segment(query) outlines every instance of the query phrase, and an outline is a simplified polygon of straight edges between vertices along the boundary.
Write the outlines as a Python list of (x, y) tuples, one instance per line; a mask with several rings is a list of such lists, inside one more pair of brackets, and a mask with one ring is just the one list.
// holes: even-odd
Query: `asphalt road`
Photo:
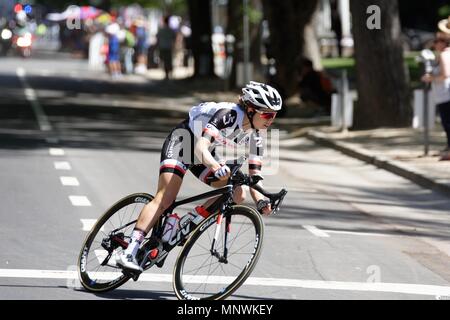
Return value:
[[(159, 282), (149, 276), (136, 283), (130, 282), (109, 294), (93, 295), (82, 290), (77, 282), (75, 267), (80, 248), (90, 226), (106, 209), (122, 197), (135, 192), (155, 193), (161, 145), (170, 129), (183, 118), (193, 99), (188, 96), (170, 94), (170, 85), (134, 78), (112, 83), (105, 75), (88, 70), (84, 62), (54, 57), (26, 60), (5, 57), (0, 60), (0, 260), (0, 299), (41, 299), (50, 300), (105, 299), (176, 299), (170, 282)], [(248, 282), (233, 295), (232, 299), (293, 299), (297, 300), (322, 299), (448, 299), (450, 295), (450, 223), (448, 198), (417, 186), (406, 180), (303, 139), (289, 140), (281, 141), (280, 164), (276, 175), (266, 176), (265, 186), (273, 192), (285, 188), (290, 192), (279, 215), (265, 219), (266, 228), (263, 253)], [(188, 174), (179, 198), (183, 198), (209, 189)], [(146, 272), (171, 275), (177, 252), (172, 252), (163, 269)]]

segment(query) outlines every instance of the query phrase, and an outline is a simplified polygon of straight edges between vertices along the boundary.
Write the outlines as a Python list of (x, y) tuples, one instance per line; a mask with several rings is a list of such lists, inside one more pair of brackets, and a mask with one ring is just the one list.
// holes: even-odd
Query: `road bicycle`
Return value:
[[(274, 214), (278, 212), (287, 193), (285, 189), (276, 194), (268, 193), (258, 183), (263, 177), (244, 174), (240, 169), (246, 159), (241, 157), (232, 168), (230, 179), (225, 187), (184, 200), (176, 202), (166, 210), (143, 243), (136, 257), (141, 267), (145, 271), (155, 266), (162, 268), (169, 253), (177, 246), (182, 246), (174, 267), (172, 282), (174, 291), (178, 299), (189, 300), (214, 300), (225, 299), (235, 292), (247, 279), (256, 265), (262, 249), (264, 230), (264, 224), (260, 213), (254, 208), (243, 205), (236, 205), (233, 201), (233, 194), (238, 186), (248, 186), (258, 191), (270, 200)], [(130, 279), (137, 281), (142, 273), (123, 269), (116, 265), (116, 257), (126, 249), (131, 238), (131, 233), (143, 206), (152, 201), (153, 196), (144, 192), (127, 196), (112, 206), (96, 223), (85, 240), (80, 253), (77, 266), (80, 282), (87, 291), (95, 293), (102, 293), (118, 288)], [(198, 201), (211, 198), (218, 198), (208, 209), (209, 215), (205, 217), (200, 215), (192, 216), (188, 213), (179, 221), (179, 231), (166, 243), (161, 240), (165, 220), (178, 207)]]

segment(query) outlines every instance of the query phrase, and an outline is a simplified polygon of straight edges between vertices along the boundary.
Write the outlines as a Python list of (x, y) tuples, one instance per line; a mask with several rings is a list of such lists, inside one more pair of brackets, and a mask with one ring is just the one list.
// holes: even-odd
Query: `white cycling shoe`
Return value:
[(123, 253), (119, 255), (118, 255), (116, 260), (116, 264), (124, 269), (140, 272), (143, 272), (143, 270), (139, 265), (135, 257), (134, 258), (131, 254), (127, 254)]

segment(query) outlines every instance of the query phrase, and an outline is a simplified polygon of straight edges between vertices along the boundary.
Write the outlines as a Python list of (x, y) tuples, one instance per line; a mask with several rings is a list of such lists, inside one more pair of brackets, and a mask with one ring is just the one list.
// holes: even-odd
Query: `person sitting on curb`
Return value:
[(441, 119), (441, 122), (446, 134), (447, 140), (447, 147), (442, 151), (440, 161), (450, 161), (450, 46), (450, 16), (449, 18), (440, 22), (438, 26), (440, 31), (436, 34), (436, 38), (434, 41), (434, 48), (438, 54), (437, 58), (438, 62), (431, 74), (427, 74), (422, 77), (422, 81), (428, 83), (432, 83), (432, 93), (434, 101), (437, 105)]
[(327, 115), (331, 115), (331, 99), (332, 95), (335, 91), (329, 78), (322, 72), (314, 70), (313, 62), (305, 57), (301, 62), (301, 66), (299, 76), (298, 88), (300, 92), (300, 97), (302, 101), (312, 103), (320, 108)]

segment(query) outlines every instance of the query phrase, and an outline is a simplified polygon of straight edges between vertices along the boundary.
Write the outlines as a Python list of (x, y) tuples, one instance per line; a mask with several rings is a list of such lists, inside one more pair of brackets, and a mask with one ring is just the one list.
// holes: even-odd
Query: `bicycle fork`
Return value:
[(221, 226), (223, 221), (224, 215), (223, 213), (220, 213), (217, 218), (215, 235), (213, 239), (211, 248), (210, 253), (211, 251), (212, 256), (216, 257), (220, 263), (228, 264), (227, 256), (228, 254), (228, 239), (231, 229), (231, 217), (232, 216), (228, 215), (225, 217), (225, 232), (223, 236), (224, 236), (224, 248), (223, 255), (219, 255), (221, 254), (216, 250), (216, 245), (218, 242), (221, 232)]

